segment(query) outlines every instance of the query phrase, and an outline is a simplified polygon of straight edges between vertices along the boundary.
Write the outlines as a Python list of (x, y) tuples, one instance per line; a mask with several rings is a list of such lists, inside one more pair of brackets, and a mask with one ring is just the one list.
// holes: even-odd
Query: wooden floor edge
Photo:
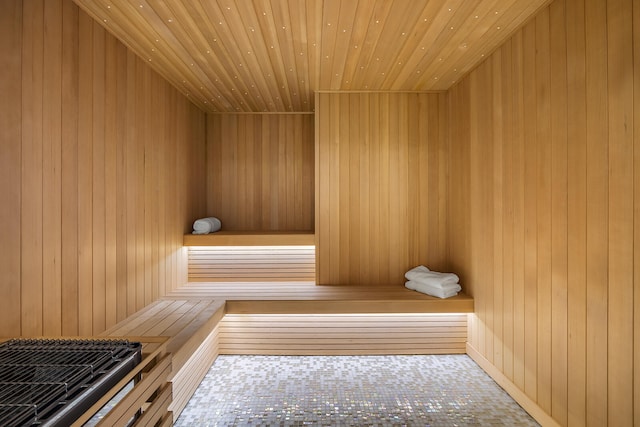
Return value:
[(532, 399), (528, 396), (501, 372), (487, 359), (476, 350), (471, 344), (467, 343), (466, 347), (468, 355), (523, 408), (543, 427), (560, 427), (560, 425)]

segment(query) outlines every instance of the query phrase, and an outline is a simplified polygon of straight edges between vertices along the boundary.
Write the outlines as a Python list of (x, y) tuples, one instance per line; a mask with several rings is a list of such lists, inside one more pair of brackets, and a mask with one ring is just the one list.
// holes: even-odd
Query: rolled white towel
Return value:
[(434, 286), (440, 286), (450, 284), (457, 284), (459, 281), (459, 277), (453, 273), (443, 273), (431, 271), (426, 267), (421, 265), (412, 269), (405, 273), (405, 277), (410, 281), (414, 281)]
[(213, 217), (204, 218), (198, 219), (194, 222), (193, 226), (193, 230), (192, 234), (206, 234), (211, 233), (217, 231), (221, 229), (221, 221), (217, 218)]
[(444, 285), (447, 287), (444, 289), (439, 287), (413, 281), (409, 281), (404, 284), (409, 289), (414, 290), (428, 295), (444, 299), (454, 296), (461, 290), (461, 286), (459, 284), (449, 285)]

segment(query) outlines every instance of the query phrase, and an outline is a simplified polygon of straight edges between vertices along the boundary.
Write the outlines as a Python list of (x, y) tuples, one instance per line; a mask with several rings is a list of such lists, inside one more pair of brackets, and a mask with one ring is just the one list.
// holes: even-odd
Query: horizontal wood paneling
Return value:
[(0, 57), (3, 69), (0, 108), (1, 133), (0, 228), (2, 239), (0, 294), (2, 298), (0, 336), (27, 335), (95, 335), (186, 281), (186, 253), (182, 248), (182, 238), (194, 217), (204, 214), (204, 169), (205, 115), (74, 4), (71, 0), (11, 0), (2, 2)]
[(446, 154), (447, 117), (446, 98), (445, 94), (403, 93), (319, 93), (317, 97), (316, 120), (316, 201), (317, 281), (321, 284), (370, 285), (402, 285), (404, 272), (422, 263), (435, 270), (447, 269), (446, 210), (446, 178), (448, 172)]
[(634, 62), (640, 26), (633, 18), (638, 9), (632, 0), (556, 0), (449, 92), (451, 134), (449, 196), (449, 260), (476, 302), (476, 313), (470, 319), (469, 345), (560, 425), (632, 426), (640, 420), (638, 397), (638, 348), (633, 339), (638, 337), (638, 267), (637, 211), (638, 147), (638, 66)]
[(223, 230), (270, 230), (293, 231), (297, 230), (312, 231), (314, 210), (314, 116), (310, 114), (209, 114), (207, 118), (207, 188), (206, 192), (207, 214), (221, 219)]
[(265, 314), (259, 315), (227, 314), (220, 324), (220, 354), (328, 355), (387, 354), (456, 354), (465, 353), (465, 344), (467, 336), (467, 314), (430, 315), (406, 315), (396, 314), (376, 315), (372, 314), (350, 315), (275, 315)]
[(219, 246), (215, 247), (188, 247), (188, 282), (220, 282), (239, 281), (243, 282), (260, 281), (313, 281), (316, 275), (315, 266), (315, 246)]

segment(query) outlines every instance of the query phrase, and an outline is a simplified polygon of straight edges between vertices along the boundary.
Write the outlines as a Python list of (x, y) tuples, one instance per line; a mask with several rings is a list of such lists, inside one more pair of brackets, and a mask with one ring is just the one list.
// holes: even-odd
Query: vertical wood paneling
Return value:
[[(634, 390), (638, 390), (637, 341), (638, 332), (637, 261), (637, 184), (638, 64), (633, 62), (638, 39), (637, 9), (631, 0), (556, 0), (477, 68), (449, 91), (450, 113), (450, 167), (454, 170), (468, 169), (469, 181), (452, 173), (449, 179), (450, 262), (474, 297), (476, 310), (469, 327), (469, 346), (489, 362), (560, 425), (633, 425), (640, 419)], [(487, 230), (493, 230), (494, 242), (487, 246)], [(468, 244), (457, 242), (460, 237), (470, 240)], [(502, 156), (502, 169), (496, 164)]]
[(313, 114), (209, 114), (207, 118), (206, 194), (207, 214), (221, 219), (223, 230), (236, 231), (309, 231), (314, 229), (314, 141)]
[(550, 414), (563, 425), (567, 425), (567, 383), (569, 362), (567, 357), (568, 351), (567, 285), (568, 277), (568, 153), (567, 140), (568, 130), (567, 121), (567, 94), (568, 90), (567, 75), (567, 56), (566, 33), (563, 29), (566, 18), (564, 2), (554, 2), (550, 7), (549, 25), (550, 45), (550, 73), (549, 90), (551, 109), (551, 189), (551, 262), (551, 314), (549, 328), (553, 325), (550, 338), (551, 354), (549, 370), (551, 393)]
[[(71, 2), (63, 1), (62, 28), (62, 102), (61, 109), (62, 115), (65, 119), (62, 123), (62, 162), (61, 166), (62, 182), (61, 194), (62, 200), (62, 214), (61, 218), (62, 236), (65, 236), (65, 243), (62, 247), (62, 300), (61, 304), (62, 316), (62, 334), (71, 336), (79, 334), (78, 273), (78, 134), (79, 112), (79, 89), (78, 85), (79, 63), (79, 11)], [(126, 281), (121, 282), (125, 285)]]
[(587, 171), (586, 160), (587, 156), (586, 147), (586, 86), (585, 42), (584, 37), (585, 25), (584, 0), (566, 0), (566, 23), (571, 19), (572, 25), (566, 25), (567, 49), (567, 93), (568, 103), (567, 116), (571, 118), (567, 123), (568, 157), (572, 160), (567, 164), (568, 228), (568, 268), (567, 277), (568, 299), (567, 314), (568, 346), (567, 359), (571, 361), (568, 365), (567, 426), (586, 425), (586, 342), (586, 211), (587, 188), (586, 177)]
[(61, 301), (61, 267), (61, 217), (61, 151), (62, 147), (61, 132), (61, 116), (62, 86), (61, 82), (62, 64), (62, 0), (54, 0), (44, 4), (44, 16), (51, 19), (44, 29), (44, 45), (43, 60), (48, 66), (48, 72), (43, 75), (43, 210), (43, 270), (43, 318), (47, 320), (43, 325), (43, 334), (48, 335), (59, 335), (62, 331), (61, 304), (47, 305), (46, 301)]
[(634, 258), (633, 231), (634, 227), (633, 194), (633, 179), (634, 131), (632, 119), (634, 107), (633, 102), (633, 58), (634, 54), (633, 39), (633, 3), (626, 0), (608, 0), (607, 5), (607, 68), (609, 163), (609, 241), (608, 336), (608, 346), (613, 349), (608, 356), (608, 425), (632, 425), (634, 420), (633, 405), (633, 377), (628, 374), (634, 370), (633, 361), (633, 300), (630, 296), (633, 292)]
[(319, 93), (316, 118), (317, 139), (318, 196), (316, 217), (318, 283), (326, 284), (375, 285), (404, 284), (403, 275), (409, 269), (421, 263), (435, 269), (446, 268), (446, 242), (442, 235), (446, 233), (446, 196), (442, 190), (446, 175), (446, 126), (441, 95), (410, 93)]
[[(204, 215), (204, 201), (197, 200), (204, 191), (204, 167), (205, 115), (173, 88), (69, 0), (18, 0), (1, 3), (0, 57), (2, 68), (0, 114), (2, 155), (0, 159), (0, 219), (3, 248), (0, 257), (3, 278), (0, 335), (95, 335), (186, 280), (186, 257), (181, 248), (182, 238), (196, 215)], [(184, 207), (165, 217), (180, 202)]]
[(43, 3), (34, 0), (23, 2), (22, 87), (22, 142), (21, 211), (21, 259), (31, 258), (33, 264), (21, 262), (21, 327), (25, 334), (41, 335), (43, 331), (43, 288), (43, 263), (42, 218), (43, 214), (42, 197), (42, 181), (43, 177), (42, 164), (42, 142), (43, 80)]
[[(640, 55), (634, 55), (633, 58), (633, 110), (634, 182), (634, 271), (640, 271), (640, 250), (636, 250), (640, 245), (640, 148), (636, 148), (640, 146)], [(640, 328), (635, 326), (640, 324), (640, 274), (634, 274), (634, 313), (633, 317), (634, 351), (633, 387), (634, 407), (634, 417), (640, 417), (640, 368)], [(636, 50), (640, 44), (640, 26), (634, 23), (640, 22), (640, 7), (633, 7), (632, 16), (634, 24), (632, 28), (633, 34), (633, 45)]]
[(587, 340), (586, 415), (587, 425), (605, 425), (607, 421), (607, 408), (608, 392), (607, 381), (608, 347), (602, 344), (608, 342), (607, 328), (608, 288), (608, 200), (608, 141), (607, 104), (607, 26), (606, 3), (601, 1), (585, 0), (586, 40), (586, 135), (587, 157), (587, 272), (586, 279), (587, 307)]
[(93, 57), (91, 49), (93, 38), (93, 24), (91, 18), (84, 14), (80, 14), (79, 19), (79, 84), (79, 102), (87, 103), (79, 108), (78, 129), (78, 175), (77, 188), (78, 196), (78, 296), (79, 334), (87, 336), (92, 334), (93, 321), (92, 317), (93, 295), (93, 262), (92, 255), (93, 241), (92, 210), (93, 146), (92, 142), (93, 96), (92, 80), (93, 72)]
[(21, 0), (0, 1), (0, 67), (5, 75), (14, 78), (0, 78), (0, 112), (0, 141), (2, 145), (2, 155), (0, 155), (0, 192), (2, 199), (0, 206), (0, 235), (3, 243), (0, 247), (0, 269), (2, 276), (0, 283), (0, 292), (2, 299), (0, 314), (0, 336), (8, 336), (20, 330), (21, 318), (19, 310), (21, 302), (21, 253), (20, 249), (21, 235), (21, 151), (22, 129), (21, 120), (22, 106), (20, 78), (22, 59), (22, 32), (23, 10)]

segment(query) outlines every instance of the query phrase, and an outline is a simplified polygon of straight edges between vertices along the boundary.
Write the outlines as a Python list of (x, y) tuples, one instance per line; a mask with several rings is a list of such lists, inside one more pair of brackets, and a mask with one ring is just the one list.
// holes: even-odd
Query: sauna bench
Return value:
[(188, 401), (217, 356), (217, 344), (212, 333), (224, 315), (225, 301), (206, 299), (160, 299), (140, 310), (102, 333), (101, 336), (118, 337), (136, 337), (143, 341), (147, 339), (162, 338), (166, 339), (165, 350), (172, 356), (170, 369), (167, 379), (172, 383), (172, 398), (168, 408), (173, 413), (172, 417), (177, 417)]
[(316, 285), (312, 282), (253, 282), (249, 283), (191, 282), (170, 293), (169, 296), (175, 298), (208, 298), (225, 301), (225, 313), (230, 314), (336, 314), (359, 313), (472, 313), (474, 309), (473, 299), (468, 295), (461, 293), (454, 297), (442, 299), (422, 294), (399, 285), (391, 286), (356, 286)]
[(188, 259), (188, 282), (224, 282), (287, 281), (315, 281), (316, 274), (315, 236), (313, 232), (287, 231), (246, 231), (220, 231), (215, 233), (200, 235), (186, 234), (183, 238), (183, 244), (187, 251)]
[[(473, 299), (465, 294), (446, 299), (435, 298), (409, 290), (399, 285), (386, 287), (344, 286), (320, 286), (310, 282), (197, 282), (187, 284), (173, 291), (104, 332), (102, 336), (166, 337), (166, 351), (172, 355), (173, 364), (169, 376), (173, 390), (173, 400), (169, 407), (175, 421), (219, 354), (409, 354), (464, 353), (466, 340), (466, 314), (474, 311)], [(415, 314), (442, 314), (430, 320), (420, 320)], [(345, 328), (345, 322), (356, 322), (351, 316), (358, 316), (357, 324)], [(252, 322), (236, 329), (239, 322)], [(395, 316), (392, 320), (387, 315)]]
[(195, 234), (186, 234), (183, 238), (183, 245), (187, 247), (194, 246), (300, 246), (311, 246), (315, 245), (315, 233), (307, 231), (219, 231), (214, 233), (194, 235)]

